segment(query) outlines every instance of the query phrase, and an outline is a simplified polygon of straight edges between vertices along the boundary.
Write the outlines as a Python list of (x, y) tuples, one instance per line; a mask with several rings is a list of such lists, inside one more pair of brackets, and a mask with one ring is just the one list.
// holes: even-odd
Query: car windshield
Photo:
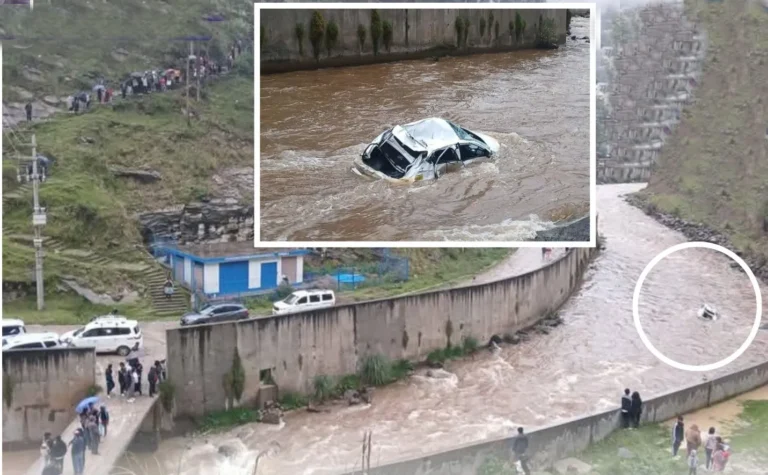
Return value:
[(285, 303), (289, 305), (293, 305), (294, 304), (298, 301), (299, 297), (295, 294), (291, 294), (286, 298), (284, 300)]
[(477, 142), (484, 143), (476, 135), (461, 127), (451, 122), (448, 122), (453, 129), (461, 140)]
[(85, 329), (85, 327), (82, 327), (74, 331), (73, 336), (79, 336)]

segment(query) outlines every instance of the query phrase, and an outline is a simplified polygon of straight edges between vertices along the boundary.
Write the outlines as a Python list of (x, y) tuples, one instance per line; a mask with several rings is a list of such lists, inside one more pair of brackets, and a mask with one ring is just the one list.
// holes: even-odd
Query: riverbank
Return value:
[(555, 48), (566, 41), (566, 8), (512, 10), (508, 9), (474, 10), (432, 9), (375, 9), (261, 10), (261, 32), (260, 36), (261, 60), (260, 74), (272, 74), (332, 67), (360, 66), (416, 59), (434, 58), (505, 52), (536, 48)]

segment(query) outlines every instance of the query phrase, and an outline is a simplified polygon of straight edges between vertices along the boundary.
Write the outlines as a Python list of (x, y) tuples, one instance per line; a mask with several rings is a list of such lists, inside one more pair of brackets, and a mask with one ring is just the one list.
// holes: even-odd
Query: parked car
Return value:
[(323, 308), (331, 307), (335, 305), (335, 293), (331, 290), (301, 290), (292, 293), (284, 299), (273, 304), (273, 315), (305, 311)]
[(184, 326), (242, 320), (249, 318), (249, 310), (241, 304), (237, 303), (217, 303), (215, 304), (210, 304), (204, 307), (198, 312), (191, 312), (182, 316), (180, 324)]
[(43, 333), (25, 333), (3, 337), (2, 342), (2, 351), (36, 349), (44, 349), (57, 348), (62, 346), (59, 335), (51, 332)]
[(97, 353), (116, 353), (122, 356), (126, 356), (132, 351), (137, 352), (143, 345), (143, 336), (137, 320), (130, 320), (123, 316), (115, 315), (109, 315), (95, 318), (85, 326), (61, 335), (62, 343), (72, 347), (94, 347)]
[(26, 333), (25, 325), (23, 321), (19, 319), (2, 319), (2, 332), (3, 337), (22, 334)]
[(429, 118), (401, 126), (397, 125), (376, 137), (366, 148), (362, 154), (354, 163), (354, 170), (363, 175), (398, 182), (410, 182), (437, 178), (447, 170), (447, 165), (451, 163), (467, 164), (477, 160), (492, 157), (498, 154), (500, 147), (499, 142), (493, 138), (484, 134), (466, 129), (446, 120), (438, 118)]

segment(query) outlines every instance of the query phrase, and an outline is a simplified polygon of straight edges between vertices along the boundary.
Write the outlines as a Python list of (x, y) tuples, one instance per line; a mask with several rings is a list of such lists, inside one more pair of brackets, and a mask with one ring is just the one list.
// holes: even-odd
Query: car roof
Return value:
[(333, 290), (327, 289), (314, 289), (312, 290), (302, 290), (294, 291), (293, 294), (299, 297), (303, 296), (314, 295), (320, 293), (333, 293)]
[(130, 320), (123, 316), (116, 316), (108, 315), (106, 316), (101, 316), (90, 322), (85, 325), (86, 328), (95, 328), (107, 326), (134, 326), (138, 324), (138, 320)]
[(22, 320), (18, 319), (2, 319), (2, 325), (3, 327), (8, 326), (25, 326), (24, 322)]
[(27, 333), (16, 335), (8, 336), (4, 337), (7, 345), (12, 345), (28, 343), (38, 341), (42, 341), (54, 339), (58, 341), (59, 339), (59, 335), (53, 332), (42, 332), (40, 333)]

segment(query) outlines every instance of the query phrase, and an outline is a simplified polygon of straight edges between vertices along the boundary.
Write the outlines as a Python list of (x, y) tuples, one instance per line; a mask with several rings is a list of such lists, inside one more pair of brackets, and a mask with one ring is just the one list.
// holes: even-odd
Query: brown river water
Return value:
[[(256, 455), (263, 452), (258, 473), (327, 474), (358, 467), (363, 431), (373, 431), (372, 464), (430, 453), (463, 444), (509, 434), (519, 424), (530, 428), (617, 406), (622, 388), (629, 387), (647, 397), (765, 361), (768, 350), (768, 332), (761, 331), (748, 352), (724, 369), (703, 374), (680, 371), (661, 363), (645, 349), (635, 329), (631, 309), (634, 286), (645, 265), (666, 248), (686, 240), (683, 236), (666, 228), (624, 202), (622, 195), (640, 189), (643, 185), (611, 185), (598, 187), (600, 233), (605, 236), (607, 248), (590, 267), (584, 285), (561, 311), (565, 324), (518, 346), (505, 346), (498, 354), (483, 351), (473, 359), (450, 363), (446, 369), (452, 374), (446, 379), (428, 378), (422, 369), (408, 380), (377, 391), (372, 406), (335, 406), (330, 413), (312, 414), (302, 411), (287, 415), (282, 426), (251, 424), (222, 434), (165, 440), (156, 455), (139, 455), (120, 462), (135, 473), (162, 474), (179, 472), (185, 475), (216, 473), (251, 475)], [(682, 251), (663, 261), (649, 275), (641, 297), (641, 320), (653, 344), (671, 358), (690, 364), (712, 363), (733, 352), (743, 343), (754, 321), (755, 299), (747, 276), (731, 268), (728, 258), (712, 251)], [(717, 306), (724, 318), (714, 324), (697, 319), (696, 311), (704, 300)], [(223, 443), (238, 449), (238, 455), (228, 459), (216, 452)]]
[[(261, 76), (261, 238), (267, 240), (431, 240), (522, 240), (534, 238), (536, 231), (552, 226), (551, 219), (561, 219), (576, 210), (585, 212), (589, 206), (589, 43), (569, 40), (567, 45), (556, 51), (529, 51), (427, 60)], [(441, 117), (496, 138), (502, 147), (495, 161), (472, 164), (434, 180), (408, 185), (371, 180), (352, 173), (352, 164), (371, 140), (389, 127), (430, 117)], [(573, 19), (573, 35), (589, 36), (589, 19)]]

